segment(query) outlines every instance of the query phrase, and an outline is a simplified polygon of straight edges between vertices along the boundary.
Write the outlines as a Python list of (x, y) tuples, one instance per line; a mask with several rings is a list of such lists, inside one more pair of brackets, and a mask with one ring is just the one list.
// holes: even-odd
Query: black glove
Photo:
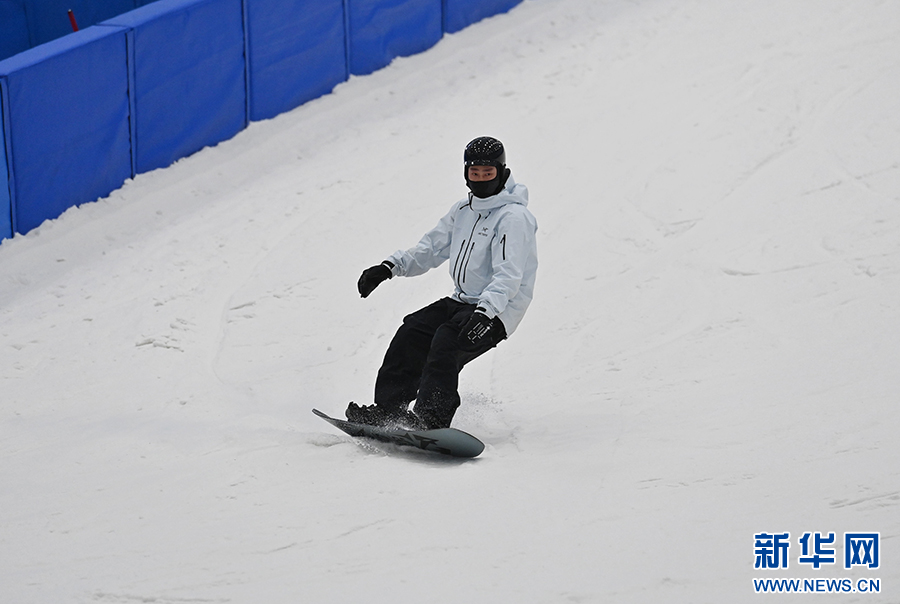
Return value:
[(488, 335), (493, 330), (493, 321), (484, 313), (483, 309), (478, 308), (472, 315), (461, 331), (459, 337), (460, 347), (465, 351), (474, 351), (483, 345)]
[(368, 268), (362, 274), (358, 281), (358, 290), (362, 298), (368, 297), (376, 287), (386, 280), (392, 278), (393, 275), (391, 270), (394, 265), (386, 261), (381, 264)]

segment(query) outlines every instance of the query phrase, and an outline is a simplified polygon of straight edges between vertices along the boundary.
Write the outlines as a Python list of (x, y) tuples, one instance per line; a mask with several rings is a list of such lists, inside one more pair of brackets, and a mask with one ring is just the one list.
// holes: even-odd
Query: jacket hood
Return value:
[(494, 210), (505, 205), (515, 203), (526, 207), (528, 203), (528, 190), (526, 186), (515, 182), (514, 178), (510, 176), (507, 181), (505, 188), (497, 194), (487, 198), (479, 198), (469, 194), (469, 204), (473, 210), (481, 212)]

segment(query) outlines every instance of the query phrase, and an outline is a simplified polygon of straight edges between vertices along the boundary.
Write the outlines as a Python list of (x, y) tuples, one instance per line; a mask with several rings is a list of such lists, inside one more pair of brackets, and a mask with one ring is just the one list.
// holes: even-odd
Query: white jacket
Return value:
[(510, 177), (503, 191), (489, 198), (481, 199), (471, 195), (455, 204), (431, 231), (425, 234), (415, 247), (395, 252), (387, 260), (394, 265), (392, 272), (395, 276), (417, 276), (450, 260), (450, 272), (455, 284), (454, 300), (481, 306), (491, 318), (499, 316), (509, 336), (515, 331), (532, 299), (538, 262), (536, 248), (537, 221), (527, 208), (528, 191), (526, 186), (517, 183)]

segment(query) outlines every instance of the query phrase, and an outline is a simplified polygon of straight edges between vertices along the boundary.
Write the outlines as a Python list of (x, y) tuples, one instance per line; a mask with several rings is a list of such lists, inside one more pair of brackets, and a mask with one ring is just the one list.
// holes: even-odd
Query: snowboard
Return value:
[(484, 449), (484, 444), (472, 435), (454, 428), (447, 428), (428, 430), (410, 430), (399, 428), (378, 427), (330, 417), (317, 409), (312, 409), (313, 413), (351, 436), (371, 439), (395, 444), (401, 446), (414, 447), (455, 457), (470, 458), (478, 456)]

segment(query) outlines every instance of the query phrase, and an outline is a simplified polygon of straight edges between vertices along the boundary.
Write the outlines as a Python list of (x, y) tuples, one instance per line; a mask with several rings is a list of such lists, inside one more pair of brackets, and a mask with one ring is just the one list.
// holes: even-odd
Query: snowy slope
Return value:
[[(718, 602), (795, 601), (802, 596), (754, 595), (752, 577), (879, 577), (882, 593), (830, 596), (829, 601), (896, 602), (900, 599), (900, 460), (897, 363), (900, 347), (900, 3), (888, 1), (535, 0), (445, 39), (434, 49), (338, 87), (333, 94), (244, 131), (234, 139), (128, 183), (113, 194), (0, 246), (0, 592), (7, 603), (260, 602)], [(367, 403), (384, 348), (404, 314), (450, 291), (446, 271), (387, 283), (364, 301), (354, 291), (358, 273), (396, 249), (412, 245), (464, 192), (460, 161), (465, 142), (486, 133), (504, 140), (515, 177), (528, 185), (538, 222), (541, 266), (536, 300), (516, 335), (463, 372), (464, 405), (454, 423), (488, 443), (484, 455), (466, 463), (361, 445), (310, 414), (311, 406), (338, 414), (349, 399)], [(762, 532), (881, 531), (882, 566), (879, 570), (798, 567), (782, 571), (754, 571), (753, 535)]]

